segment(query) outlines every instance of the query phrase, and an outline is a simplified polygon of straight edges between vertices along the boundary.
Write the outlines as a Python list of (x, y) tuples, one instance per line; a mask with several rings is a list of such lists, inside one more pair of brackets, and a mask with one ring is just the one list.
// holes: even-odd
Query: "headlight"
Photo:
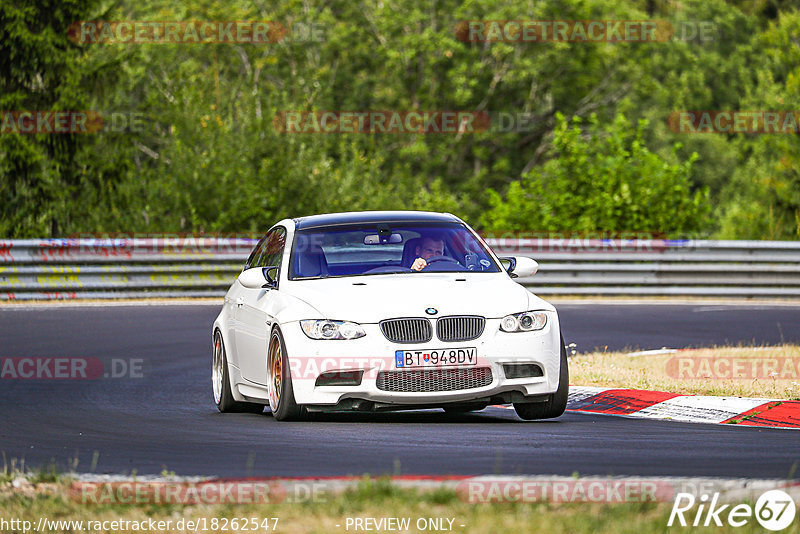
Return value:
[(537, 311), (530, 311), (504, 316), (501, 321), (500, 329), (505, 332), (524, 332), (540, 330), (546, 326), (547, 322), (547, 316), (545, 312)]
[(345, 321), (313, 320), (300, 320), (302, 330), (309, 338), (319, 340), (343, 340), (356, 339), (365, 336), (366, 334), (362, 326), (356, 323)]

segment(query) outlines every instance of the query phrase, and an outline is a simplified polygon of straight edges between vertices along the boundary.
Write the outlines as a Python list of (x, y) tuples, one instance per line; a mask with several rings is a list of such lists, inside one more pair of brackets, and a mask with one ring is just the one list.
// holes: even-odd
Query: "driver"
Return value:
[(426, 260), (436, 256), (440, 256), (444, 254), (444, 240), (438, 237), (435, 236), (431, 237), (425, 237), (421, 243), (416, 247), (415, 252), (416, 258), (410, 268), (415, 271), (419, 271), (425, 268), (428, 264)]

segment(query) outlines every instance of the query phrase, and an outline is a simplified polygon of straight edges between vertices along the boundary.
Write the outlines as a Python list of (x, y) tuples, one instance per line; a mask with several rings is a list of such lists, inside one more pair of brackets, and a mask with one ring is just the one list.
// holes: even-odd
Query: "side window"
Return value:
[(280, 267), (286, 239), (286, 230), (280, 226), (267, 234), (265, 241), (265, 245), (262, 253), (254, 266), (261, 267)]
[(246, 262), (244, 266), (245, 270), (252, 267), (256, 266), (257, 261), (262, 254), (267, 241), (270, 234), (269, 233), (263, 236), (251, 253)]

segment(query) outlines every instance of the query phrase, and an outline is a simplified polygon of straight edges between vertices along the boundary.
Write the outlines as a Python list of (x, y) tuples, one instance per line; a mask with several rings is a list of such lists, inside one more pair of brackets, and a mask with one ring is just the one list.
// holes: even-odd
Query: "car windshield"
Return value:
[[(385, 224), (324, 228), (301, 229), (296, 233), (290, 261), (290, 279), (303, 279), (397, 273), (408, 273), (414, 275), (433, 272), (500, 272), (500, 269), (482, 242), (461, 223), (421, 224), (406, 223), (397, 225)], [(417, 262), (416, 269), (411, 269), (420, 257), (425, 262)]]

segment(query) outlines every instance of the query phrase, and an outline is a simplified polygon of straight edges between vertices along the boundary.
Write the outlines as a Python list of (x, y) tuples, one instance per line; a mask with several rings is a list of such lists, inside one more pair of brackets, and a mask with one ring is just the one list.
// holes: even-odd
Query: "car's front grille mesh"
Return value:
[[(381, 331), (388, 340), (397, 343), (423, 343), (432, 340), (432, 331), (431, 322), (425, 318), (399, 318), (385, 320), (380, 322)], [(436, 323), (436, 331), (438, 339), (445, 342), (458, 342), (476, 339), (482, 335), (485, 325), (485, 318), (478, 316), (450, 316), (439, 318)]]
[(450, 342), (468, 341), (480, 337), (484, 329), (485, 321), (484, 317), (474, 316), (453, 316), (439, 318), (436, 326), (437, 336), (441, 341)]
[(378, 389), (385, 391), (400, 392), (432, 392), (461, 390), (477, 388), (487, 386), (492, 383), (492, 373), (490, 367), (476, 367), (478, 368), (417, 370), (397, 371), (382, 371), (378, 373), (376, 385)]
[(380, 326), (385, 337), (391, 341), (397, 343), (424, 343), (430, 341), (432, 337), (432, 328), (429, 320), (425, 318), (402, 318), (400, 319), (392, 319), (381, 321)]

